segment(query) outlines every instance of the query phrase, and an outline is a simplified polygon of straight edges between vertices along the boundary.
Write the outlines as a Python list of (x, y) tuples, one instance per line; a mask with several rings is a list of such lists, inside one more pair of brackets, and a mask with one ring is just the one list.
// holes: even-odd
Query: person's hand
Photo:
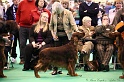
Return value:
[(94, 31), (90, 31), (89, 34), (91, 37), (95, 32)]
[(20, 29), (20, 25), (19, 24), (17, 28)]
[(33, 48), (35, 48), (37, 47), (37, 45), (34, 41), (32, 42)]
[(38, 44), (37, 47), (39, 50), (42, 46), (42, 44)]
[(54, 41), (58, 41), (58, 38), (54, 33), (53, 36)]

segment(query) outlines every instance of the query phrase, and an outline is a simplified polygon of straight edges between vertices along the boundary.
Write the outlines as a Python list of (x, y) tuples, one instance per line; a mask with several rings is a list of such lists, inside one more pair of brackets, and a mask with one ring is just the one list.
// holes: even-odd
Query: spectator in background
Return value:
[(98, 18), (97, 20), (97, 15), (99, 11), (99, 7), (98, 3), (91, 2), (93, 1), (91, 0), (86, 0), (86, 1), (81, 3), (79, 6), (79, 15), (80, 17), (79, 26), (82, 26), (82, 20), (84, 16), (88, 16), (92, 19), (91, 24), (92, 26), (96, 26), (97, 24)]
[[(121, 9), (123, 4), (123, 0), (115, 0), (114, 3), (115, 8), (109, 10), (109, 11), (110, 24), (112, 24), (116, 26), (116, 24), (114, 24), (115, 19), (114, 18), (116, 14), (118, 11), (119, 10)], [(115, 56), (117, 55), (113, 55), (112, 58), (112, 62), (113, 64), (115, 60)], [(119, 64), (116, 64), (116, 69), (121, 68)], [(115, 61), (118, 62), (118, 60)], [(118, 20), (118, 22), (119, 22), (119, 21)]]
[(114, 39), (112, 39), (109, 35), (109, 33), (114, 32), (114, 26), (110, 25), (109, 23), (109, 19), (108, 15), (104, 14), (102, 17), (102, 25), (96, 26), (95, 31), (96, 37), (96, 41), (97, 45), (96, 43), (96, 48), (98, 60), (100, 65), (99, 64), (99, 69), (102, 71), (109, 71), (109, 62), (111, 58), (112, 54), (113, 56), (114, 48)]
[(30, 22), (31, 16), (30, 18), (31, 10), (32, 10), (36, 8), (35, 4), (35, 0), (24, 0), (20, 2), (18, 8), (16, 15), (16, 21), (20, 28), (19, 29), (19, 34), (20, 48), (20, 63), (18, 64), (24, 64), (24, 49), (26, 45), (27, 41), (27, 40), (29, 37), (29, 31), (31, 27), (32, 24)]
[[(13, 2), (12, 6), (9, 7), (6, 12), (6, 20), (14, 20), (15, 22), (16, 18), (16, 13), (18, 8), (19, 0), (13, 0)], [(17, 45), (17, 40), (19, 40), (19, 31), (17, 27), (13, 32), (12, 34), (14, 35), (14, 41), (12, 49), (12, 54), (10, 55), (14, 58), (12, 58), (12, 62), (16, 62), (15, 58), (17, 57), (16, 49)]]
[[(72, 33), (75, 31), (78, 31), (78, 29), (73, 16), (72, 12), (64, 8), (60, 2), (54, 2), (54, 4), (52, 6), (52, 14), (50, 23), (50, 27), (49, 27), (53, 37), (55, 44), (55, 46), (61, 46), (66, 44), (70, 41), (68, 40), (71, 40)], [(52, 75), (61, 74), (61, 71), (58, 72), (58, 68), (56, 67), (54, 67), (52, 74)]]
[(2, 0), (0, 0), (0, 17), (3, 21), (4, 19), (4, 11), (5, 13), (4, 9), (5, 10), (3, 5)]
[(26, 60), (25, 58), (24, 68), (21, 70), (26, 71), (30, 69), (35, 69), (31, 67), (31, 60), (32, 56), (38, 56), (39, 52), (40, 51), (45, 48), (50, 47), (51, 47), (53, 38), (52, 39), (52, 35), (50, 31), (49, 32), (49, 27), (48, 23), (49, 15), (47, 12), (42, 12), (39, 18), (39, 21), (34, 25), (32, 27), (30, 31), (30, 35), (29, 40), (32, 42), (28, 44), (25, 48), (25, 56)]
[(106, 14), (109, 14), (109, 10), (113, 7), (112, 6), (110, 2), (106, 2), (106, 4), (104, 8)]
[(5, 1), (4, 5), (5, 9), (5, 13), (7, 10), (10, 6), (9, 2), (7, 1)]
[(119, 9), (121, 9), (123, 4), (123, 0), (115, 0), (114, 4), (115, 6), (115, 8), (114, 9), (110, 9), (109, 12), (110, 24), (112, 24), (113, 20), (115, 16), (115, 15)]
[(35, 4), (36, 8), (32, 10), (31, 11), (31, 22), (30, 20), (31, 24), (34, 24), (38, 22), (40, 15), (42, 12), (47, 12), (49, 16), (49, 18), (48, 22), (50, 22), (50, 20), (51, 14), (49, 10), (44, 7), (46, 7), (46, 3), (45, 0), (36, 0)]
[[(123, 7), (117, 11), (115, 15), (113, 20), (112, 25), (116, 25), (115, 26), (122, 20), (121, 17), (122, 16), (124, 15), (122, 15), (124, 12), (124, 7)], [(124, 4), (121, 5), (124, 6)], [(123, 1), (124, 0), (122, 0), (122, 1)]]
[(69, 8), (69, 0), (61, 0), (61, 4), (62, 4), (64, 8), (70, 10), (72, 12), (74, 19), (77, 13), (73, 10), (75, 9)]
[(46, 7), (51, 13), (52, 11), (52, 4), (57, 1), (58, 2), (60, 2), (60, 0), (50, 0), (50, 1)]
[(94, 26), (91, 26), (91, 20), (92, 20), (89, 16), (85, 16), (82, 20), (83, 24), (82, 26), (79, 26), (79, 31), (83, 32), (82, 31), (86, 34), (85, 35), (83, 38), (84, 42), (82, 44), (82, 40), (78, 48), (81, 48), (77, 50), (79, 50), (79, 52), (81, 52), (79, 60), (80, 63), (84, 63), (84, 71), (88, 71), (87, 61), (89, 61), (91, 50), (93, 50), (94, 46), (95, 45), (91, 42), (93, 41), (89, 41), (87, 40), (92, 40), (92, 36), (95, 32), (95, 30)]

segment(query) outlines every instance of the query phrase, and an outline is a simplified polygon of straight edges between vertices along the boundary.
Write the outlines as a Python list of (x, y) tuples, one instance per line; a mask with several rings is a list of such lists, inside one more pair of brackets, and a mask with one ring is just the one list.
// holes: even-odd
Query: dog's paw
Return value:
[(41, 77), (38, 75), (34, 77), (39, 78)]
[(77, 72), (76, 74), (75, 72), (74, 76), (78, 76)]
[(121, 79), (124, 79), (124, 75), (118, 77)]
[(0, 74), (0, 78), (7, 78), (7, 76), (1, 75)]

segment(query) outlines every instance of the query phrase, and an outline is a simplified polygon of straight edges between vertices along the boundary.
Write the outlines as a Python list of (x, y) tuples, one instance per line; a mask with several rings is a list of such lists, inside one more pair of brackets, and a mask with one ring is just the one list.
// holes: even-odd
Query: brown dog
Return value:
[(75, 72), (75, 65), (78, 57), (77, 52), (78, 52), (77, 47), (77, 46), (79, 39), (80, 39), (86, 34), (77, 32), (73, 34), (72, 37), (71, 41), (67, 44), (59, 47), (54, 47), (46, 48), (41, 51), (40, 51), (39, 55), (39, 59), (37, 64), (34, 69), (34, 73), (36, 78), (40, 78), (39, 74), (38, 76), (38, 71), (41, 70), (45, 72), (46, 72), (49, 66), (49, 65), (53, 65), (59, 67), (65, 68), (67, 69), (70, 76), (78, 76)]
[(115, 33), (110, 33), (110, 35), (112, 38), (116, 38), (116, 45), (118, 49), (118, 54), (117, 52), (118, 57), (118, 61), (119, 61), (123, 69), (122, 77), (121, 75), (119, 78), (124, 79), (124, 39), (122, 37), (121, 33), (117, 32), (113, 32)]
[(4, 65), (6, 61), (6, 58), (4, 52), (5, 45), (5, 41), (1, 38), (0, 39), (0, 78), (5, 78), (6, 77), (3, 73)]

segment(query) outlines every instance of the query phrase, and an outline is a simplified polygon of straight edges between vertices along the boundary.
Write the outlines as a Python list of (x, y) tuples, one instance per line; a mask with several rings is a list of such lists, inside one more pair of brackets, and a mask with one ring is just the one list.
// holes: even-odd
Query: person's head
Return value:
[(84, 18), (83, 16), (82, 22), (84, 26), (90, 27), (91, 25), (91, 20), (92, 20), (89, 16), (85, 16)]
[(123, 4), (123, 0), (115, 0), (114, 4), (116, 8), (117, 9), (118, 9), (122, 8)]
[(60, 0), (51, 0), (52, 3), (56, 2), (60, 2)]
[(69, 0), (61, 0), (61, 3), (65, 9), (68, 9), (69, 7)]
[(48, 22), (49, 16), (47, 12), (42, 12), (44, 13), (41, 13), (39, 20), (37, 23), (36, 27), (34, 31), (35, 32), (39, 33), (38, 32), (40, 31), (41, 27), (42, 24), (43, 26), (43, 32), (45, 32), (48, 28)]
[(102, 25), (109, 25), (110, 21), (109, 16), (106, 14), (104, 14), (101, 19), (102, 21)]
[(19, 5), (20, 0), (12, 0), (14, 5), (18, 6), (18, 3)]
[(107, 0), (106, 5), (111, 5), (111, 2), (108, 2)]
[(26, 0), (30, 2), (34, 0)]
[(45, 0), (36, 0), (35, 3), (35, 5), (36, 7), (45, 8), (47, 4), (46, 4)]
[(39, 23), (48, 23), (49, 16), (47, 12), (43, 12), (43, 14), (42, 12), (39, 19)]
[(54, 4), (52, 6), (52, 13), (56, 13), (59, 14), (63, 12), (64, 10), (64, 8), (60, 2), (54, 2)]
[(85, 0), (88, 2), (92, 2), (92, 0)]

